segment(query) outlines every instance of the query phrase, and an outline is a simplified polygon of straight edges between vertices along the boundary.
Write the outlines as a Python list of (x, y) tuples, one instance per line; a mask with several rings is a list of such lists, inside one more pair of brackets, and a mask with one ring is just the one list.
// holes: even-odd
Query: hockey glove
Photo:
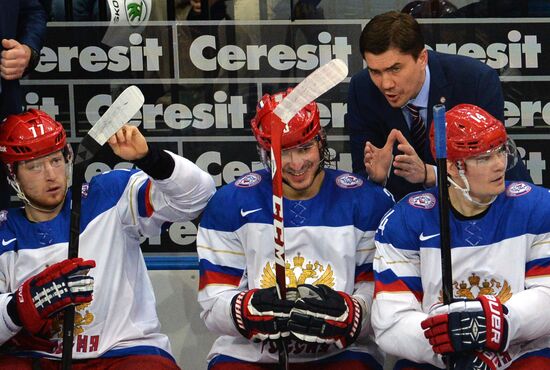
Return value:
[(90, 268), (96, 267), (93, 260), (85, 261), (81, 258), (74, 258), (57, 263), (25, 281), (12, 296), (12, 300), (8, 304), (8, 313), (15, 324), (22, 326), (31, 334), (35, 334), (46, 331), (50, 322), (49, 317), (67, 306), (90, 302), (92, 297), (94, 278), (86, 275)]
[[(245, 337), (252, 340), (259, 341), (289, 336), (287, 324), (290, 312), (294, 304), (294, 299), (279, 299), (276, 287), (261, 289), (254, 289), (241, 292), (233, 298), (231, 303), (232, 317), (235, 325), (241, 334)], [(289, 289), (286, 296), (296, 296)]]
[(457, 370), (498, 370), (506, 368), (511, 363), (511, 358), (507, 352), (499, 354), (494, 352), (484, 351), (474, 351), (474, 352), (457, 356), (454, 369)]
[(347, 293), (336, 291), (325, 285), (313, 285), (306, 284), (298, 286), (298, 294), (299, 298), (292, 309), (288, 326), (292, 334), (302, 341), (316, 343), (334, 343), (340, 348), (345, 348), (355, 341), (361, 330), (362, 316), (362, 310), (358, 301)]
[(443, 354), (481, 349), (485, 349), (496, 352), (502, 351), (506, 347), (508, 326), (506, 319), (507, 310), (495, 296), (480, 296), (474, 301), (462, 301), (439, 307), (434, 312), (435, 316), (430, 317), (422, 322), (421, 326), (435, 353)]

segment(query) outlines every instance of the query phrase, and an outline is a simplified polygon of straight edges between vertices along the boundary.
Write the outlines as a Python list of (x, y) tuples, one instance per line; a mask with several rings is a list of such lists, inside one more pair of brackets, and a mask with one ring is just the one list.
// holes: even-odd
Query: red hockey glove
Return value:
[(506, 347), (508, 326), (505, 315), (508, 311), (495, 296), (480, 296), (474, 301), (463, 301), (457, 302), (437, 308), (434, 316), (430, 317), (422, 322), (421, 326), (435, 353), (443, 354), (481, 349), (485, 349), (496, 352), (502, 351)]
[(346, 293), (334, 290), (325, 285), (313, 285), (306, 284), (297, 286), (299, 298), (291, 312), (288, 326), (292, 334), (302, 341), (316, 343), (334, 343), (340, 348), (345, 348), (355, 341), (361, 330), (362, 316), (362, 310), (358, 301)]
[[(92, 298), (94, 278), (86, 275), (90, 268), (96, 267), (93, 260), (85, 261), (81, 258), (75, 258), (57, 263), (25, 281), (13, 295), (12, 300), (8, 305), (8, 313), (15, 323), (22, 326), (32, 334), (43, 332), (48, 324), (50, 316), (67, 306), (90, 302)], [(16, 309), (10, 309), (14, 304)]]
[(507, 352), (502, 353), (498, 353), (487, 351), (476, 351), (458, 356), (457, 355), (454, 370), (498, 370), (506, 368), (511, 363), (511, 358)]
[[(236, 327), (243, 336), (249, 339), (260, 341), (268, 339), (277, 339), (281, 337), (285, 337), (290, 334), (288, 330), (287, 323), (291, 310), (294, 304), (294, 299), (279, 299), (276, 287), (261, 289), (254, 289), (241, 292), (232, 299), (231, 307), (232, 311), (232, 317)], [(295, 296), (289, 288), (287, 295)]]

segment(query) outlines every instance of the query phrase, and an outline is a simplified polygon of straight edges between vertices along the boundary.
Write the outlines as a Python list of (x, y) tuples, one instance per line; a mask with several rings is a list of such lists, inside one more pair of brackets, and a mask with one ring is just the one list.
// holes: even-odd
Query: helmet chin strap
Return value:
[(476, 205), (481, 206), (487, 206), (491, 204), (496, 200), (497, 196), (493, 196), (491, 200), (487, 202), (480, 202), (473, 199), (470, 194), (470, 186), (465, 173), (464, 169), (463, 162), (457, 161), (458, 172), (460, 177), (465, 184), (464, 188), (459, 185), (449, 176), (447, 176), (448, 181), (452, 184), (454, 188), (460, 191), (465, 199)]
[[(54, 213), (58, 205), (51, 208), (44, 208), (39, 206), (35, 204), (30, 201), (22, 190), (14, 175), (11, 175), (6, 178), (8, 178), (8, 182), (12, 187), (15, 191), (18, 198), (22, 200), (25, 204), (36, 210), (47, 213)], [(64, 202), (69, 188), (69, 185), (72, 180), (72, 167), (69, 161), (69, 165), (66, 168), (67, 182), (65, 194), (63, 200), (60, 202), (63, 203)]]

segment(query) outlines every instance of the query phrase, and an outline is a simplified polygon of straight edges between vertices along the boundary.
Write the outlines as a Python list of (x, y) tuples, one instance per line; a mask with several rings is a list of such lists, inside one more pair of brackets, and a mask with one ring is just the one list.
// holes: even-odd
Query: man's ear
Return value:
[(423, 66), (424, 68), (428, 63), (428, 52), (426, 48), (424, 48), (420, 53), (417, 59)]
[(459, 170), (457, 164), (457, 162), (453, 161), (447, 160), (447, 172), (450, 177), (454, 179), (458, 178), (459, 174)]

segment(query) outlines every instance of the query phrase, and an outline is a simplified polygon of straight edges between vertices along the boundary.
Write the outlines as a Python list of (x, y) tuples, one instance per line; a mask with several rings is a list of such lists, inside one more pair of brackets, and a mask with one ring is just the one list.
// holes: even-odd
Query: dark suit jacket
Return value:
[[(478, 105), (500, 120), (504, 120), (504, 101), (500, 82), (497, 72), (474, 58), (428, 51), (428, 63), (430, 71), (430, 80), (428, 110), (427, 135), (433, 119), (432, 107), (440, 102), (441, 98), (445, 98), (446, 111), (458, 104), (467, 103)], [(366, 176), (363, 160), (364, 146), (367, 140), (379, 148), (384, 145), (391, 130), (395, 128), (400, 130), (410, 143), (411, 135), (401, 109), (391, 107), (383, 95), (371, 80), (367, 68), (352, 77), (349, 88), (345, 124), (350, 136), (350, 144), (354, 173)], [(393, 194), (397, 201), (410, 192), (423, 189), (422, 184), (411, 184), (404, 179), (391, 173), (386, 186)], [(532, 181), (523, 163), (519, 161), (513, 169), (507, 172), (506, 178), (510, 180), (514, 179)], [(418, 153), (426, 163), (435, 164), (427, 144), (425, 153)]]
[[(39, 52), (43, 45), (43, 41), (46, 31), (46, 26), (47, 16), (39, 0), (0, 0), (0, 39), (14, 39), (21, 43), (25, 44)], [(0, 106), (0, 123), (7, 115), (21, 112), (22, 108), (22, 95), (20, 87), (19, 80), (7, 80), (1, 79)], [(0, 209), (6, 209), (9, 205), (9, 195), (11, 190), (6, 180), (3, 167), (0, 167)], [(4, 50), (0, 42), (0, 51)]]
[[(40, 53), (46, 31), (46, 14), (39, 0), (0, 0), (0, 39), (15, 39), (19, 42), (27, 45)], [(20, 88), (18, 79), (9, 81), (1, 79), (2, 89), (0, 96), (0, 120), (9, 114), (21, 112), (22, 100)], [(3, 50), (0, 43), (0, 51)]]

